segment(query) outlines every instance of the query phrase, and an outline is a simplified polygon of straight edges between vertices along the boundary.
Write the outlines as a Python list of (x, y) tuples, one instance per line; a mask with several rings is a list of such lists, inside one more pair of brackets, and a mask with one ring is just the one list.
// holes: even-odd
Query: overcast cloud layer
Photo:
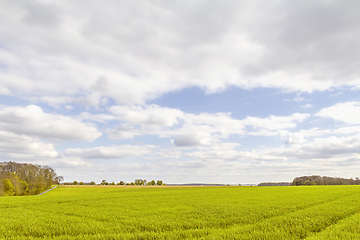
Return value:
[(53, 166), (68, 181), (121, 181), (132, 181), (136, 178), (159, 179), (169, 183), (197, 182), (236, 183), (257, 183), (263, 181), (291, 181), (295, 176), (313, 174), (343, 177), (358, 177), (360, 157), (360, 44), (360, 17), (357, 10), (360, 6), (359, 1), (275, 1), (109, 1), (105, 4), (99, 1), (50, 1), (0, 0), (0, 157), (5, 161), (31, 162)]

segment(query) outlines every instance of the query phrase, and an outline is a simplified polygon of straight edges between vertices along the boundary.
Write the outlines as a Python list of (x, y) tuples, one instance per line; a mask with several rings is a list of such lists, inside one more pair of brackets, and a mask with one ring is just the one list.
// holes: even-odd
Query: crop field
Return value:
[(6, 197), (0, 197), (0, 239), (360, 239), (360, 186), (315, 186), (293, 187), (160, 187), (156, 188), (146, 187), (94, 187), (60, 187), (40, 196)]

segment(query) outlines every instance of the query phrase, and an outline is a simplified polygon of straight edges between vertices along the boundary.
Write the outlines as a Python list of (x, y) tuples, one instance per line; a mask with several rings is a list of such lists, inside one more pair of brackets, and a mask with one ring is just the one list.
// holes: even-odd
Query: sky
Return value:
[(306, 0), (302, 1), (247, 1), (159, 0), (149, 1), (115, 0), (104, 1), (0, 0), (0, 161), (16, 161), (51, 166), (68, 181), (131, 182), (135, 179), (162, 180), (166, 183), (215, 183), (242, 184), (266, 182), (291, 181), (297, 176), (314, 175), (353, 178), (360, 176), (360, 28), (359, 1)]

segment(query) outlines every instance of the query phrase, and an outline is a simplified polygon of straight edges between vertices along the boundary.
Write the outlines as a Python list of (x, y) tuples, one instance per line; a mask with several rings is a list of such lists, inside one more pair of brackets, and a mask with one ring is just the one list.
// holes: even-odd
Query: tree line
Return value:
[(310, 176), (303, 176), (294, 178), (292, 182), (263, 182), (257, 185), (260, 186), (292, 186), (311, 185), (360, 185), (360, 180), (357, 176), (355, 179), (350, 178), (350, 179), (335, 177), (321, 176), (317, 175), (314, 175)]
[(350, 178), (350, 179), (335, 177), (320, 176), (316, 175), (311, 175), (313, 176), (303, 176), (294, 178), (293, 182), (290, 184), (294, 186), (305, 185), (360, 185), (360, 180), (357, 176), (355, 179)]
[[(161, 180), (156, 180), (158, 181), (152, 180), (148, 182), (146, 179), (135, 179), (135, 181), (128, 183), (121, 181), (117, 183), (113, 182), (107, 182), (106, 180), (102, 180), (100, 184), (97, 185), (135, 185), (158, 186), (167, 185)], [(71, 183), (64, 183), (64, 185), (95, 185), (97, 184), (93, 181), (89, 182), (85, 182), (81, 181), (82, 182), (75, 181)]]
[(58, 176), (53, 168), (46, 166), (24, 163), (18, 163), (9, 161), (11, 162), (0, 162), (0, 196), (14, 196), (31, 195), (35, 195), (40, 193), (46, 190), (51, 188), (51, 186), (55, 184), (59, 184), (63, 180), (63, 176)]

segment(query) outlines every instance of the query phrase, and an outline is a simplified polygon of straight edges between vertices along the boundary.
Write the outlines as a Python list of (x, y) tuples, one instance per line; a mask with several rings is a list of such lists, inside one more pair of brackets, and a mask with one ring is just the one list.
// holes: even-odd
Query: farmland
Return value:
[(107, 187), (95, 186), (91, 187), (61, 187), (39, 196), (0, 197), (0, 239), (330, 239), (360, 239), (360, 186), (315, 186), (293, 187), (150, 187)]

